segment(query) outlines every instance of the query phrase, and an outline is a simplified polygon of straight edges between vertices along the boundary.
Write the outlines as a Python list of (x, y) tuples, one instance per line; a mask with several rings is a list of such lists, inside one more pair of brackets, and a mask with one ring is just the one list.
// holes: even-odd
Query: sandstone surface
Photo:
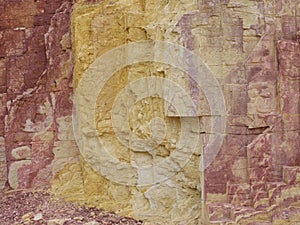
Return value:
[(1, 0), (0, 5), (0, 129), (0, 189), (29, 189), (42, 188), (49, 189), (69, 200), (113, 211), (152, 223), (183, 224), (299, 224), (300, 192), (299, 110), (300, 92), (300, 1), (194, 0), (73, 0)]

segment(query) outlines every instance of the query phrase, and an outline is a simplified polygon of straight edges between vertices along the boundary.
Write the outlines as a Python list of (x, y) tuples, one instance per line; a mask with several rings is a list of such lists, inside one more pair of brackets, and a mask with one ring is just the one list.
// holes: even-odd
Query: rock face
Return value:
[[(2, 123), (1, 130), (2, 139), (1, 144), (1, 157), (1, 169), (1, 186), (4, 187), (7, 179), (7, 185), (15, 189), (19, 188), (44, 187), (50, 187), (50, 183), (53, 178), (53, 168), (58, 165), (54, 149), (62, 145), (74, 148), (75, 144), (74, 137), (72, 140), (67, 134), (73, 131), (67, 123), (71, 124), (72, 94), (72, 72), (73, 64), (71, 46), (70, 22), (71, 4), (67, 1), (30, 1), (1, 1), (1, 14), (5, 19), (1, 21), (0, 27), (1, 47), (1, 80), (3, 80), (1, 88), (1, 118)], [(72, 156), (67, 159), (60, 157), (59, 165), (63, 167), (64, 161), (72, 160)]]
[(296, 1), (250, 1), (236, 0), (208, 1), (122, 0), (118, 1), (66, 0), (37, 0), (16, 1), (2, 0), (0, 4), (1, 19), (0, 27), (0, 187), (17, 189), (36, 188), (49, 188), (70, 200), (100, 207), (147, 221), (171, 224), (280, 224), (285, 219), (287, 211), (290, 224), (299, 222), (299, 182), (300, 178), (299, 123), (300, 14), (300, 3)]

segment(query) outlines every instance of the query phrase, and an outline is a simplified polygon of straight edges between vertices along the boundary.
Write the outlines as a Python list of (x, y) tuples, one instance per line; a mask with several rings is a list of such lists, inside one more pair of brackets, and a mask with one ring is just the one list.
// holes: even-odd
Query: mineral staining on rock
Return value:
[[(82, 1), (74, 5), (73, 22), (73, 42), (75, 57), (75, 85), (79, 80), (91, 63), (98, 57), (120, 45), (140, 40), (161, 40), (180, 44), (200, 55), (221, 84), (226, 98), (228, 121), (227, 135), (219, 157), (207, 170), (202, 181), (197, 171), (199, 155), (203, 146), (199, 144), (199, 149), (184, 170), (158, 186), (131, 190), (130, 201), (134, 203), (129, 205), (132, 215), (146, 217), (150, 215), (149, 219), (161, 220), (165, 217), (174, 222), (181, 221), (171, 217), (183, 209), (177, 208), (178, 199), (168, 193), (174, 189), (178, 193), (190, 189), (195, 196), (203, 195), (207, 202), (227, 199), (226, 187), (227, 183), (242, 184), (266, 178), (270, 173), (275, 178), (281, 169), (275, 167), (267, 173), (256, 167), (249, 157), (259, 149), (260, 134), (269, 127), (273, 127), (280, 113), (277, 99), (278, 93), (278, 72), (276, 57), (277, 46), (276, 39), (295, 39), (296, 27), (291, 18), (299, 19), (296, 14), (297, 4), (262, 1), (257, 2), (245, 1), (207, 2), (191, 2), (139, 1), (97, 2), (89, 3)], [(209, 133), (209, 109), (200, 88), (195, 85), (192, 80), (186, 79), (182, 71), (175, 71), (168, 65), (154, 64), (138, 64), (125, 68), (113, 76), (99, 96), (97, 106), (98, 135), (107, 143), (111, 144), (110, 153), (121, 161), (143, 165), (154, 159), (148, 152), (135, 152), (128, 146), (124, 146), (114, 137), (110, 113), (116, 95), (125, 87), (136, 79), (150, 75), (167, 77), (176, 81), (189, 93), (198, 105), (199, 115), (208, 115), (201, 118), (203, 133)], [(136, 104), (129, 119), (132, 131), (141, 137), (149, 138), (149, 119), (154, 115), (158, 115), (162, 119), (179, 125), (177, 116), (170, 106), (162, 104), (153, 97)], [(269, 166), (274, 167), (277, 162), (295, 165), (298, 162), (283, 162), (281, 158), (268, 153), (272, 148), (276, 152), (281, 152), (272, 145), (264, 147), (267, 151), (262, 157), (266, 164), (272, 157), (275, 161)], [(154, 153), (163, 158), (172, 154), (172, 142), (164, 142), (165, 146), (159, 146)], [(198, 207), (198, 214), (179, 215), (183, 220), (201, 217), (199, 208), (200, 198), (197, 203), (184, 203), (189, 208)], [(159, 198), (153, 197), (155, 188), (159, 191)], [(205, 193), (199, 189), (204, 181)], [(170, 140), (174, 139), (175, 147), (177, 138), (170, 136)], [(209, 135), (201, 135), (201, 139), (205, 139)], [(137, 203), (144, 213), (138, 211)], [(293, 145), (291, 140), (286, 145)], [(240, 198), (233, 198), (238, 202)], [(173, 131), (167, 128), (166, 132)], [(169, 210), (171, 204), (173, 209)]]
[[(70, 16), (71, 4), (66, 1), (53, 1), (49, 2), (28, 0), (29, 1), (1, 1), (0, 6), (1, 14), (5, 19), (1, 20), (0, 39), (1, 45), (0, 49), (1, 67), (1, 124), (1, 136), (4, 140), (1, 144), (1, 181), (1, 186), (8, 185), (14, 189), (35, 187), (39, 188), (48, 188), (54, 175), (52, 170), (54, 162), (53, 146), (58, 142), (72, 141), (66, 138), (61, 138), (66, 130), (73, 135), (71, 129), (64, 124), (64, 128), (59, 130), (57, 120), (71, 114), (72, 99), (71, 98), (72, 90), (70, 85), (72, 80), (72, 59), (70, 33)], [(75, 142), (73, 137), (73, 147), (75, 147)], [(6, 154), (2, 156), (3, 148)]]
[[(99, 94), (96, 113), (97, 132), (110, 154), (119, 161), (127, 164), (135, 170), (136, 186), (117, 185), (104, 174), (114, 173), (122, 177), (129, 176), (123, 168), (106, 168), (108, 171), (100, 171), (94, 172), (93, 179), (89, 178), (91, 170), (85, 174), (83, 187), (91, 196), (87, 198), (90, 204), (97, 204), (102, 207), (128, 214), (138, 218), (154, 221), (166, 221), (181, 222), (188, 221), (195, 224), (200, 214), (200, 179), (198, 170), (199, 162), (199, 156), (192, 155), (193, 162), (185, 165), (181, 172), (174, 175), (173, 167), (177, 168), (179, 166), (167, 164), (169, 168), (164, 169), (170, 174), (160, 174), (170, 179), (157, 184), (152, 184), (155, 180), (155, 165), (161, 163), (168, 159), (176, 147), (176, 143), (179, 137), (181, 127), (179, 118), (170, 118), (165, 116), (163, 100), (154, 96), (150, 96), (135, 103), (128, 116), (128, 123), (132, 132), (138, 137), (145, 140), (150, 139), (154, 129), (159, 131), (157, 125), (153, 126), (153, 123), (161, 121), (165, 123), (160, 132), (163, 137), (154, 152), (145, 151), (144, 146), (139, 146), (132, 142), (127, 146), (121, 143), (114, 133), (111, 116), (114, 102), (118, 94), (126, 87), (138, 80), (150, 76), (165, 77), (171, 66), (148, 62), (150, 63), (140, 63), (123, 68), (111, 77)], [(80, 2), (74, 5), (74, 11), (72, 16), (74, 29), (73, 42), (75, 57), (75, 85), (79, 82), (85, 71), (94, 60), (106, 52), (120, 45), (135, 41), (148, 40), (155, 40), (159, 30), (163, 30), (159, 39), (164, 40), (165, 30), (173, 36), (170, 23), (163, 23), (162, 19), (166, 20), (166, 14), (171, 24), (176, 22), (176, 18), (173, 22), (173, 17), (179, 17), (177, 7), (196, 9), (196, 4), (187, 4), (177, 3), (167, 4), (162, 2), (148, 1), (143, 4), (141, 1), (129, 2), (106, 2), (91, 4)], [(153, 13), (162, 3), (166, 8), (165, 14), (154, 18)], [(140, 168), (149, 166), (153, 168), (153, 176)], [(145, 83), (145, 88), (153, 88)], [(91, 166), (97, 169), (97, 163)], [(133, 95), (138, 90), (132, 90)], [(130, 96), (124, 101), (130, 101)], [(94, 156), (92, 151), (90, 157)], [(94, 191), (90, 188), (94, 186)]]
[[(100, 207), (153, 222), (196, 224), (205, 224), (209, 220), (245, 224), (252, 222), (263, 222), (267, 224), (281, 224), (287, 213), (280, 208), (288, 208), (291, 222), (297, 222), (297, 211), (300, 157), (298, 149), (299, 141), (299, 41), (300, 5), (298, 1), (248, 1), (238, 0), (216, 1), (192, 1), (139, 0), (103, 1), (81, 0), (73, 2), (60, 0), (50, 1), (11, 1), (5, 0), (0, 3), (0, 13), (4, 19), (0, 23), (0, 187), (23, 188), (51, 187), (54, 191), (70, 200)], [(205, 97), (203, 91), (184, 71), (162, 63), (146, 62), (129, 65), (114, 73), (99, 93), (95, 106), (95, 121), (98, 137), (108, 149), (111, 157), (133, 169), (134, 173), (126, 174), (121, 166), (108, 166), (105, 171), (100, 171), (93, 151), (84, 156), (77, 147), (72, 128), (72, 95), (88, 69), (95, 60), (111, 50), (121, 45), (145, 40), (164, 41), (181, 45), (198, 54), (221, 85), (225, 97), (227, 113), (227, 128), (223, 145), (216, 159), (204, 173), (199, 172), (200, 159), (203, 147), (207, 142), (210, 134), (211, 120), (209, 101)], [(178, 84), (193, 100), (201, 127), (199, 132), (191, 129), (184, 137), (188, 142), (198, 135), (199, 142), (188, 163), (180, 165), (181, 155), (175, 153), (179, 143), (182, 120), (171, 102), (166, 102), (157, 96), (150, 96), (135, 103), (126, 115), (121, 108), (114, 108), (116, 102), (127, 87), (128, 92), (121, 99), (127, 103), (137, 98), (136, 93), (147, 92), (148, 83), (139, 86), (139, 91), (134, 90), (132, 84), (146, 78), (167, 78)], [(112, 115), (127, 116), (116, 125), (128, 123), (130, 132), (142, 140), (151, 141), (158, 146), (150, 151), (131, 139), (127, 129), (122, 138), (128, 137), (128, 144), (124, 144), (116, 134), (113, 126)], [(165, 168), (167, 180), (154, 184), (157, 173), (150, 174), (141, 168), (147, 166), (151, 168), (171, 157), (175, 159)], [(128, 186), (113, 182), (109, 173), (126, 178), (131, 175), (134, 185)], [(168, 87), (162, 87), (163, 91), (168, 95)], [(111, 59), (112, 65), (119, 62)]]

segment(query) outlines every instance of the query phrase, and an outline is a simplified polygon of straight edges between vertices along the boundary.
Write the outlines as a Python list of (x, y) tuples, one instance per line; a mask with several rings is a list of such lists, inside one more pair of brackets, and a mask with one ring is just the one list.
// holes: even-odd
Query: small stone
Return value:
[(79, 221), (83, 221), (84, 219), (84, 217), (78, 216), (80, 217), (75, 217), (72, 219)]
[(92, 221), (90, 222), (84, 223), (84, 225), (101, 225), (96, 221)]
[(22, 217), (22, 221), (25, 222), (25, 223), (30, 221), (33, 216), (33, 213), (31, 212), (28, 213), (23, 215)]
[(47, 225), (62, 225), (67, 221), (69, 220), (67, 219), (51, 219), (53, 220), (49, 220), (47, 223)]
[(43, 218), (43, 214), (41, 213), (39, 213), (35, 215), (33, 219), (35, 221), (41, 220)]

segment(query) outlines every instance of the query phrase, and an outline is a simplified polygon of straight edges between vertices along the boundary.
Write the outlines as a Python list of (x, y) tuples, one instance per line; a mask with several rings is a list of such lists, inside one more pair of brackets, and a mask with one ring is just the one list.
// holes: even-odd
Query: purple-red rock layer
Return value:
[(52, 163), (54, 156), (53, 149), (55, 141), (59, 141), (57, 119), (63, 117), (71, 115), (72, 101), (72, 73), (73, 65), (71, 45), (70, 18), (72, 5), (70, 1), (58, 0), (48, 1), (44, 0), (36, 1), (32, 0), (20, 1), (12, 1), (8, 0), (0, 2), (0, 13), (2, 18), (0, 22), (0, 90), (1, 110), (0, 114), (1, 120), (0, 133), (4, 140), (4, 145), (7, 170), (1, 173), (1, 186), (5, 186), (3, 181), (8, 180), (6, 184), (13, 188), (49, 187), (52, 176)]

